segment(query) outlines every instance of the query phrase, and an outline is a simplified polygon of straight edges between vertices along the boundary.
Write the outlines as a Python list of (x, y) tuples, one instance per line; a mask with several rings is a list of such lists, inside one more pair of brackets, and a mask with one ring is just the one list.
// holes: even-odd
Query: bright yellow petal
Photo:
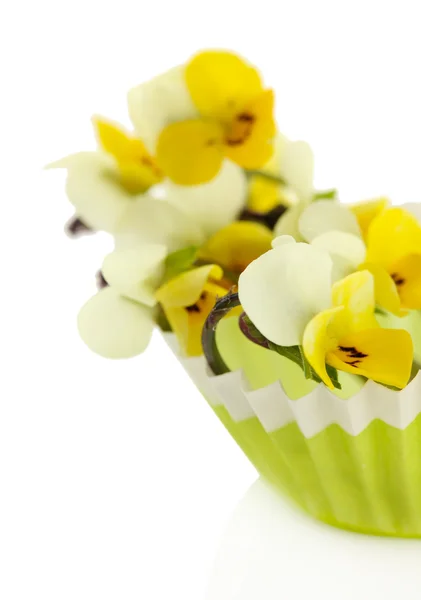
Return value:
[(358, 332), (341, 339), (336, 350), (328, 354), (327, 359), (328, 364), (340, 370), (360, 375), (381, 383), (399, 388), (403, 388), (409, 382), (413, 358), (413, 347), (411, 335), (406, 330), (376, 328)]
[(99, 142), (104, 151), (115, 157), (117, 161), (128, 162), (132, 161), (134, 158), (138, 158), (147, 153), (145, 146), (140, 140), (132, 137), (116, 124), (99, 117), (95, 117), (92, 119)]
[(224, 149), (222, 143), (223, 130), (216, 124), (200, 120), (189, 120), (187, 121), (174, 123), (166, 127), (162, 132), (158, 140), (157, 151), (158, 162), (168, 177), (178, 184), (185, 185), (195, 185), (207, 182), (214, 178), (220, 170), (224, 156)]
[(325, 385), (331, 389), (335, 388), (326, 370), (326, 355), (337, 347), (337, 340), (335, 323), (344, 311), (344, 307), (336, 307), (324, 311), (316, 315), (308, 324), (305, 329), (303, 339), (303, 347), (304, 353), (308, 361)]
[(241, 166), (247, 169), (258, 169), (264, 166), (273, 154), (274, 148), (273, 139), (275, 134), (274, 109), (274, 96), (272, 90), (266, 90), (260, 94), (247, 106), (236, 114), (227, 131), (225, 138), (225, 148), (226, 156)]
[(253, 176), (250, 182), (249, 191), (248, 206), (250, 210), (263, 214), (268, 212), (277, 206), (281, 202), (279, 201), (281, 190), (281, 185), (276, 182), (264, 177), (258, 176)]
[(130, 192), (136, 194), (147, 190), (148, 188), (162, 180), (163, 176), (162, 172), (159, 168), (154, 160), (149, 154), (145, 146), (141, 140), (129, 135), (115, 124), (98, 117), (94, 117), (93, 121), (99, 142), (104, 151), (113, 156), (118, 164), (123, 185)]
[(356, 217), (364, 238), (365, 239), (372, 221), (379, 215), (389, 206), (390, 202), (388, 198), (383, 197), (350, 205), (350, 209)]
[(186, 66), (185, 75), (187, 86), (194, 104), (202, 116), (224, 122), (229, 122), (235, 113), (242, 110), (263, 88), (258, 71), (241, 58), (233, 53), (222, 51), (205, 51), (194, 56)]
[(373, 328), (378, 326), (374, 316), (375, 306), (374, 279), (372, 275), (369, 271), (365, 270), (354, 273), (333, 285), (332, 292), (332, 298), (333, 306), (337, 307), (342, 306), (345, 310), (341, 317), (341, 322), (337, 322), (338, 329), (337, 333), (339, 337), (364, 329)]
[(390, 268), (398, 261), (402, 258), (410, 254), (421, 254), (421, 227), (416, 218), (406, 211), (400, 208), (392, 208), (384, 211), (372, 221), (368, 231), (367, 240), (367, 251), (366, 262), (378, 264), (384, 267), (391, 273)]
[(201, 267), (190, 270), (172, 279), (159, 288), (156, 293), (156, 298), (163, 306), (174, 307), (187, 307), (195, 304), (199, 299), (209, 279), (218, 280), (222, 278), (223, 272), (219, 266), (215, 265), (206, 265)]
[(398, 316), (402, 316), (406, 313), (402, 309), (399, 294), (395, 283), (385, 268), (377, 264), (369, 263), (365, 263), (360, 266), (360, 269), (370, 271), (374, 278), (375, 299), (378, 306)]
[(263, 176), (257, 175), (251, 177), (249, 187), (248, 208), (255, 212), (265, 214), (280, 204), (287, 207), (293, 206), (299, 204), (299, 198), (293, 189)]
[(263, 225), (257, 223), (244, 221), (239, 221), (231, 224), (221, 230), (211, 237), (199, 253), (199, 257), (205, 260), (217, 263), (228, 270), (239, 274), (254, 260), (271, 249), (272, 233), (268, 228)]
[(195, 302), (188, 306), (184, 307), (163, 305), (163, 308), (172, 330), (176, 335), (183, 350), (189, 356), (197, 356), (203, 354), (201, 340), (203, 327), (206, 320), (215, 303), (218, 296), (222, 296), (226, 293), (225, 289), (211, 282), (207, 282), (204, 286), (199, 296)]
[(395, 284), (403, 307), (410, 309), (421, 310), (421, 254), (409, 254), (391, 267), (391, 277)]

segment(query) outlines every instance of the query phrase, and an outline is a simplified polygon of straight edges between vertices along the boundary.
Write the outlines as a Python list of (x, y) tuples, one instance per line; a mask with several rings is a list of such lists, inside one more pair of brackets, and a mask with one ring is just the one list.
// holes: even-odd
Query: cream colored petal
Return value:
[(156, 305), (155, 292), (160, 283), (164, 273), (167, 250), (166, 246), (155, 244), (147, 244), (136, 248), (114, 251), (105, 258), (102, 267), (102, 272), (107, 282), (122, 295), (146, 305), (151, 306)]
[(321, 200), (312, 203), (304, 210), (299, 220), (299, 230), (304, 239), (310, 242), (318, 236), (326, 232), (333, 231), (340, 231), (361, 237), (361, 232), (355, 215), (345, 206), (330, 200)]
[(116, 225), (124, 213), (134, 200), (118, 181), (118, 172), (113, 158), (100, 152), (82, 152), (65, 158), (52, 164), (49, 168), (67, 168), (66, 194), (75, 208), (78, 216), (93, 229), (112, 233), (116, 230)]
[(303, 141), (294, 141), (290, 140), (279, 131), (275, 138), (273, 155), (261, 170), (270, 174), (282, 177), (300, 200), (306, 203), (310, 202), (314, 193), (314, 157), (313, 152), (309, 144)]
[(278, 131), (274, 140), (273, 149), (273, 153), (271, 157), (261, 170), (263, 172), (269, 173), (275, 175), (280, 175), (281, 158), (284, 154), (286, 148), (290, 141), (285, 135)]
[(405, 210), (415, 217), (421, 225), (421, 203), (418, 203), (414, 202), (412, 203), (406, 203), (400, 206), (403, 210)]
[(272, 240), (272, 248), (278, 247), (287, 244), (291, 244), (295, 243), (295, 239), (291, 236), (287, 235), (283, 235), (278, 237), (277, 237)]
[(169, 253), (187, 246), (200, 246), (204, 240), (204, 234), (197, 225), (177, 208), (167, 202), (153, 198), (146, 194), (129, 206), (117, 224), (115, 238), (116, 249), (130, 248), (149, 243), (165, 245)]
[(297, 241), (303, 241), (303, 238), (300, 233), (299, 228), (299, 221), (302, 213), (306, 206), (301, 203), (299, 205), (293, 206), (287, 209), (284, 213), (278, 220), (274, 228), (274, 236), (291, 236)]
[(151, 153), (155, 153), (156, 145), (159, 134), (165, 126), (173, 122), (195, 118), (198, 114), (189, 94), (185, 80), (185, 73), (184, 66), (178, 66), (130, 90), (128, 96), (128, 105), (130, 117), (138, 135), (144, 142)]
[(107, 287), (99, 292), (83, 306), (78, 316), (78, 327), (81, 338), (92, 351), (106, 358), (128, 358), (142, 353), (148, 345), (154, 325), (151, 309), (122, 297), (111, 287)]
[(180, 186), (168, 180), (164, 184), (167, 202), (175, 206), (183, 212), (203, 229), (204, 233), (208, 236), (212, 235), (216, 232), (235, 220), (245, 205), (247, 194), (247, 181), (244, 171), (239, 167), (230, 161), (226, 160), (217, 176), (207, 184), (188, 186)]
[(328, 308), (331, 303), (331, 279), (332, 261), (327, 253), (304, 243), (284, 243), (263, 255), (248, 266), (239, 278), (239, 294), (241, 303), (246, 313), (261, 333), (274, 343), (285, 346), (301, 344), (305, 327), (316, 314)]
[(312, 199), (314, 192), (314, 157), (313, 152), (309, 144), (303, 141), (289, 141), (284, 147), (280, 157), (280, 175), (295, 192), (302, 201), (308, 202)]
[(333, 260), (334, 266), (332, 277), (334, 282), (345, 277), (354, 271), (364, 262), (366, 253), (366, 248), (364, 243), (361, 238), (351, 234), (338, 231), (329, 231), (320, 235), (313, 239), (312, 245), (328, 252)]

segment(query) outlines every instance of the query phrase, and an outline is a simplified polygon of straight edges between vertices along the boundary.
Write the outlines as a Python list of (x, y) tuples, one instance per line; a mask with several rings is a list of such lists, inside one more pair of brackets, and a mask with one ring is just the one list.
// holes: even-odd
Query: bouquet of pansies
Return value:
[(227, 51), (203, 51), (182, 65), (128, 92), (128, 106), (134, 129), (132, 133), (101, 117), (93, 119), (99, 150), (70, 156), (51, 165), (67, 169), (67, 195), (76, 212), (68, 227), (69, 234), (102, 230), (113, 235), (115, 250), (106, 256), (98, 276), (99, 292), (82, 307), (77, 321), (81, 337), (92, 350), (108, 358), (128, 358), (145, 350), (154, 327), (158, 327), (213, 409), (261, 474), (315, 517), (336, 526), (369, 533), (421, 537), (421, 377), (418, 373), (421, 353), (421, 203), (393, 207), (385, 197), (350, 205), (340, 204), (335, 190), (316, 191), (313, 186), (313, 155), (308, 143), (288, 140), (275, 126), (273, 91), (265, 87), (258, 71), (244, 59)]

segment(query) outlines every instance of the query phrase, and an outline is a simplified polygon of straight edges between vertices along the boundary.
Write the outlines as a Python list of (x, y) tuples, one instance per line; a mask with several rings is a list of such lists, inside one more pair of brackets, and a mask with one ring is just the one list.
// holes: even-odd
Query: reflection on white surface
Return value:
[(259, 479), (249, 490), (235, 510), (218, 551), (207, 591), (206, 600), (273, 600), (306, 598), (310, 595), (323, 595), (324, 600), (373, 599), (395, 599), (401, 596), (406, 600), (419, 599), (421, 594), (421, 540), (405, 540), (373, 537), (345, 532), (314, 521), (291, 506), (266, 484)]

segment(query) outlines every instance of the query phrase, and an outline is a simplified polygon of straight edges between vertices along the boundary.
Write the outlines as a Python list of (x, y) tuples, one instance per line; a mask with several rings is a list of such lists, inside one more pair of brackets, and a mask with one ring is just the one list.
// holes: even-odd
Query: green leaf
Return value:
[(171, 279), (188, 270), (192, 267), (196, 259), (198, 248), (195, 246), (191, 246), (174, 252), (167, 256), (165, 264), (165, 272), (164, 279), (167, 280)]
[(332, 189), (324, 190), (316, 192), (313, 196), (313, 201), (324, 200), (329, 200), (327, 199), (335, 200), (337, 199), (338, 193), (337, 189), (333, 188)]
[[(304, 374), (307, 379), (311, 379), (320, 384), (321, 379), (308, 362), (304, 355), (304, 353), (301, 346), (279, 346), (269, 341), (269, 348), (294, 362), (303, 369)], [(341, 385), (338, 380), (338, 374), (336, 369), (326, 364), (326, 369), (329, 376), (330, 377), (335, 388), (341, 389)]]
[(239, 325), (242, 332), (249, 340), (256, 344), (264, 347), (269, 349), (269, 342), (260, 332), (254, 325), (247, 315), (243, 312), (239, 318)]
[(304, 373), (305, 378), (308, 379), (312, 379), (312, 371), (311, 366), (306, 357), (303, 350), (302, 346), (299, 346), (301, 357), (302, 362), (302, 366)]
[[(295, 363), (302, 369), (306, 379), (310, 379), (320, 383), (321, 379), (313, 369), (305, 356), (302, 346), (297, 345), (293, 346), (280, 346), (268, 340), (255, 326), (246, 314), (242, 313), (239, 318), (239, 323), (241, 331), (250, 341), (275, 352), (281, 355)], [(336, 369), (326, 364), (327, 372), (335, 388), (342, 389), (338, 379), (338, 374)]]

